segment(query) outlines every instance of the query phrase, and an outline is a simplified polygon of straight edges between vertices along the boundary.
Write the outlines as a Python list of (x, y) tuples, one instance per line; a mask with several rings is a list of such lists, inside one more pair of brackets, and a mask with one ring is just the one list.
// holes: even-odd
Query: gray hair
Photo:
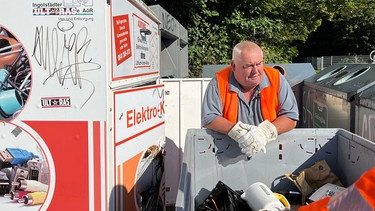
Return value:
[(234, 60), (240, 56), (242, 52), (242, 50), (246, 49), (250, 51), (252, 50), (259, 49), (261, 52), (263, 58), (263, 52), (261, 48), (255, 43), (250, 41), (242, 41), (234, 46), (232, 53), (232, 60)]

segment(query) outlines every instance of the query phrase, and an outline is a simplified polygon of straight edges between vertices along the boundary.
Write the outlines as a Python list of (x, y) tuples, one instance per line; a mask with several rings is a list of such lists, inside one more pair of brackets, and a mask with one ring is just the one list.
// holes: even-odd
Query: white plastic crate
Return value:
[(284, 177), (285, 174), (298, 172), (313, 165), (316, 161), (326, 160), (332, 171), (341, 181), (346, 188), (359, 178), (361, 174), (375, 165), (375, 143), (342, 129), (330, 129), (326, 128), (312, 129), (302, 129), (298, 128), (280, 135), (277, 140), (267, 144), (267, 153), (254, 155), (249, 161), (240, 151), (238, 145), (227, 136), (205, 129), (189, 129), (187, 133), (179, 186), (176, 203), (176, 210), (194, 210), (209, 194), (219, 180), (223, 182), (234, 190), (243, 190), (255, 182), (262, 182), (275, 192), (281, 190), (298, 190), (290, 180)]

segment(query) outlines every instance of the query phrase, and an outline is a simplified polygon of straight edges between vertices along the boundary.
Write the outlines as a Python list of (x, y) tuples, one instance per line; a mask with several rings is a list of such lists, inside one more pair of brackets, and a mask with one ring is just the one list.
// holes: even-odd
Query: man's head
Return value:
[(264, 74), (263, 65), (263, 52), (261, 48), (256, 44), (252, 42), (248, 41), (244, 41), (239, 43), (233, 48), (231, 66), (234, 73), (235, 78), (240, 85), (243, 90), (246, 91), (250, 90), (256, 87), (260, 83), (262, 79)]

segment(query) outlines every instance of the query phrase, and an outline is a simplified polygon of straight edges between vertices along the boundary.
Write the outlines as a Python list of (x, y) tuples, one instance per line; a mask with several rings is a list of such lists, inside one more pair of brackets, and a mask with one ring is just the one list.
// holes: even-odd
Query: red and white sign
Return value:
[(118, 66), (125, 61), (131, 57), (132, 55), (130, 32), (129, 20), (129, 16), (130, 15), (126, 14), (125, 15), (115, 16), (113, 18), (113, 27), (114, 39), (116, 54), (116, 65)]
[[(0, 194), (0, 210), (121, 210), (125, 207), (138, 208), (135, 192), (147, 189), (147, 182), (142, 175), (147, 175), (147, 165), (144, 165), (145, 158), (158, 152), (164, 141), (164, 87), (160, 85), (143, 85), (159, 75), (159, 54), (154, 52), (160, 51), (158, 23), (152, 14), (148, 14), (148, 9), (132, 1), (111, 1), (111, 5), (104, 1), (57, 0), (53, 2), (45, 0), (21, 0), (7, 2), (6, 6), (0, 7), (0, 152), (0, 179), (16, 185), (21, 181), (34, 180), (48, 189), (41, 191), (22, 191), (17, 185), (2, 186)], [(145, 29), (151, 32), (142, 43), (142, 51), (137, 51), (134, 36)], [(142, 21), (141, 28), (134, 29), (134, 22)], [(15, 197), (18, 193), (22, 197), (20, 201)], [(148, 65), (136, 65), (135, 60), (139, 62)], [(132, 88), (132, 84), (137, 84), (137, 88)]]
[(114, 41), (113, 52), (112, 81), (116, 81), (111, 86), (116, 86), (118, 80), (128, 81), (128, 83), (133, 83), (133, 78), (140, 78), (147, 79), (159, 77), (160, 67), (160, 36), (159, 32), (158, 21), (151, 12), (148, 14), (141, 13), (137, 7), (140, 5), (139, 0), (130, 0), (125, 7), (122, 1), (111, 1), (112, 7), (113, 25), (112, 38)]

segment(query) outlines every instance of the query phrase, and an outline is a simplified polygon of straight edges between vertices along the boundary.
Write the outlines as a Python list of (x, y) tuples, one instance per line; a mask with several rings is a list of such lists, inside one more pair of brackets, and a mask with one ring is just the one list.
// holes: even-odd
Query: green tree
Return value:
[(300, 52), (301, 56), (315, 56), (338, 55), (364, 55), (368, 54), (375, 49), (375, 41), (374, 37), (375, 31), (375, 1), (363, 0), (359, 0), (355, 1), (346, 1), (344, 5), (339, 7), (337, 12), (334, 18), (330, 20), (324, 20), (321, 26), (317, 30), (316, 32), (311, 33), (306, 43), (296, 43)]
[[(244, 40), (250, 40), (259, 44), (264, 50), (266, 63), (274, 63), (289, 62), (298, 55), (296, 43), (304, 43), (312, 32), (316, 31), (323, 21), (332, 21), (339, 13), (344, 11), (348, 12), (356, 9), (364, 4), (365, 0), (360, 0), (359, 4), (354, 0), (230, 0), (183, 0), (179, 1), (165, 0), (143, 0), (148, 5), (159, 4), (178, 20), (188, 30), (189, 48), (189, 63), (190, 77), (197, 77), (201, 76), (203, 65), (210, 64), (229, 64), (231, 57), (231, 49), (238, 42)], [(352, 20), (352, 13), (347, 13), (342, 15), (340, 20), (345, 21)], [(363, 17), (359, 14), (357, 18)]]

